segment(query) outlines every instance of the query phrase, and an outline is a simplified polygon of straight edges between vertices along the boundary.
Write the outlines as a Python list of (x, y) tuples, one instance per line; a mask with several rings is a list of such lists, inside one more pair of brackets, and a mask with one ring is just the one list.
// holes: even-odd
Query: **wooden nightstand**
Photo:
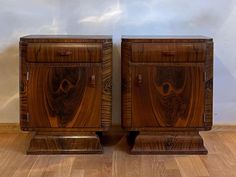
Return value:
[(108, 130), (111, 124), (112, 75), (112, 40), (111, 36), (70, 36), (66, 35), (60, 36), (50, 36), (32, 35), (20, 38), (20, 124), (22, 130), (36, 132), (31, 140), (27, 152), (29, 154), (66, 153), (102, 153), (102, 148), (99, 137), (96, 133)]
[(130, 139), (132, 146), (131, 153), (138, 154), (207, 154), (203, 141), (198, 131), (206, 130), (210, 130), (212, 126), (212, 109), (213, 87), (213, 39), (200, 36), (179, 37), (173, 36), (168, 37), (128, 36), (123, 36), (122, 41), (122, 124), (125, 129), (131, 132)]

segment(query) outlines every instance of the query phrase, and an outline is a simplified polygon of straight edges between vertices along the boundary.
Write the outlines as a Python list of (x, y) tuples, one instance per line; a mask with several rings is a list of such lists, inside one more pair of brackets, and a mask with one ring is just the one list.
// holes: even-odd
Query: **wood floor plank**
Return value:
[[(141, 173), (140, 176), (144, 176), (144, 175), (152, 177), (154, 177), (156, 172), (164, 173), (162, 172), (166, 169), (163, 166), (163, 164), (156, 163), (156, 161), (155, 156), (148, 156), (150, 157), (145, 156), (141, 156), (141, 164), (140, 169)], [(163, 171), (160, 170), (162, 169), (159, 169), (159, 172), (157, 168), (161, 166), (162, 166)]]
[[(26, 158), (26, 156), (24, 153), (24, 151), (25, 147), (23, 142), (25, 142), (27, 136), (18, 134), (12, 134), (14, 135), (9, 134), (10, 135), (4, 137), (7, 138), (8, 138), (9, 141), (5, 145), (2, 151), (3, 151), (0, 158), (1, 158), (0, 165), (0, 174), (4, 177), (12, 177), (19, 167)], [(11, 138), (7, 137), (10, 136)]]
[(46, 169), (48, 165), (48, 162), (49, 158), (50, 157), (46, 156), (42, 155), (44, 156), (38, 156), (34, 164), (29, 172), (29, 173), (27, 177), (41, 177), (43, 176)]
[(141, 177), (141, 156), (131, 155), (127, 154), (124, 162), (123, 162), (125, 166), (125, 173), (126, 177)]
[(72, 169), (70, 175), (70, 177), (84, 177), (84, 171), (86, 170), (80, 169)]
[(29, 173), (36, 161), (38, 157), (36, 156), (28, 156), (22, 161), (17, 162), (19, 163), (19, 165), (17, 169), (13, 175), (12, 177), (24, 177), (28, 176)]
[(112, 177), (126, 177), (126, 159), (128, 157), (127, 154), (128, 147), (126, 143), (126, 140), (125, 135), (124, 137), (120, 139), (120, 140), (116, 145), (114, 148), (112, 158)]
[(25, 152), (27, 141), (29, 135), (24, 133), (0, 133), (0, 177), (88, 177), (86, 176), (93, 177), (236, 177), (236, 131), (217, 131), (213, 131), (201, 133), (204, 139), (205, 145), (209, 151), (208, 155), (131, 155), (127, 153), (129, 147), (127, 144), (126, 137), (119, 139), (115, 144), (109, 145), (105, 145), (104, 150), (104, 154), (88, 155), (43, 155), (39, 156), (35, 155), (26, 155)]
[(179, 170), (177, 163), (175, 159), (175, 156), (167, 156), (165, 160), (164, 159), (165, 167), (167, 170)]
[(198, 176), (196, 170), (195, 172), (194, 166), (191, 162), (191, 159), (188, 157), (182, 156), (178, 156), (175, 158), (177, 163), (180, 170), (181, 175), (184, 177), (196, 177)]

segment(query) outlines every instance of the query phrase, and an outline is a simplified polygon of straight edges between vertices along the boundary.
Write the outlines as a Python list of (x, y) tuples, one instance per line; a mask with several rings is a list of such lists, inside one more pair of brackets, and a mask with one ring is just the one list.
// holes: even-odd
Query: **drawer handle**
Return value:
[(176, 52), (174, 51), (162, 51), (161, 54), (163, 56), (175, 56), (176, 54)]
[(143, 82), (142, 75), (140, 74), (138, 74), (137, 79), (137, 85), (140, 86), (141, 86)]
[(72, 52), (71, 51), (61, 50), (63, 51), (58, 51), (58, 54), (61, 56), (68, 56), (72, 54)]
[(90, 78), (89, 84), (91, 87), (95, 87), (96, 83), (96, 79), (95, 75), (92, 75)]

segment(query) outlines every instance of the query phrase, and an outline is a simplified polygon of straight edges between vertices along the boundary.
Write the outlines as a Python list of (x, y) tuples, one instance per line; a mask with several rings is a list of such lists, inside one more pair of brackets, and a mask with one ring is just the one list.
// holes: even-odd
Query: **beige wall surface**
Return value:
[(113, 35), (114, 47), (113, 54), (113, 122), (116, 124), (120, 123), (120, 41), (121, 35), (205, 35), (213, 37), (215, 42), (214, 113), (214, 119), (216, 123), (236, 123), (235, 114), (236, 116), (236, 53), (235, 49), (236, 29), (236, 0), (200, 0), (196, 1), (182, 0), (149, 0), (145, 1), (141, 0), (66, 0), (0, 0), (0, 72), (0, 122), (18, 122), (19, 116), (18, 75), (19, 72), (18, 67), (19, 62), (18, 55), (18, 42), (20, 36), (31, 34), (106, 34)]

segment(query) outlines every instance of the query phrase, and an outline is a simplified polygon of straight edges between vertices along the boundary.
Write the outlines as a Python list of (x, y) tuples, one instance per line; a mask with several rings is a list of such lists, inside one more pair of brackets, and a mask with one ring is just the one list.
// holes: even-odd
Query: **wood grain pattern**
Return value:
[[(137, 67), (131, 67), (132, 77), (132, 127), (136, 128), (139, 127), (199, 127), (203, 126), (204, 102), (204, 80), (203, 67), (171, 66), (150, 66), (140, 65)], [(139, 75), (142, 79), (141, 83), (139, 83), (138, 79)]]
[(205, 118), (204, 116), (205, 125), (206, 129), (211, 129), (211, 128), (213, 124), (213, 66), (214, 68), (213, 63), (213, 53), (214, 47), (212, 42), (209, 42), (207, 45), (207, 50), (208, 50), (207, 54), (207, 58), (205, 62), (206, 77), (205, 82)]
[(28, 83), (27, 78), (27, 70), (28, 68), (26, 64), (27, 45), (27, 44), (21, 41), (20, 44), (20, 55), (19, 70), (20, 74), (19, 75), (19, 84), (20, 108), (20, 123), (21, 127), (27, 127), (28, 123), (28, 117), (27, 119), (28, 109), (28, 100), (27, 91), (28, 93), (27, 87)]
[(169, 132), (142, 132), (135, 137), (133, 141), (134, 141), (134, 144), (130, 151), (133, 154), (207, 154), (207, 151), (205, 147), (204, 148), (203, 140), (201, 137), (198, 132), (173, 132), (167, 131)]
[(95, 133), (87, 132), (75, 132), (71, 133), (70, 131), (69, 133), (61, 132), (57, 133), (53, 132), (48, 133), (39, 132), (41, 133), (36, 133), (31, 140), (30, 143), (29, 147), (27, 151), (27, 154), (79, 154), (102, 153), (103, 151), (99, 138)]
[(97, 43), (29, 43), (27, 46), (27, 61), (30, 62), (48, 62), (46, 63), (55, 62), (63, 63), (72, 62), (101, 62), (102, 58), (102, 44)]
[[(20, 117), (21, 129), (25, 131), (36, 131), (37, 133), (48, 132), (49, 138), (51, 133), (82, 132), (95, 132), (108, 130), (111, 124), (111, 109), (112, 78), (111, 74), (112, 68), (112, 41), (111, 36), (67, 36), (30, 35), (21, 38), (20, 43), (20, 113)], [(59, 152), (70, 153), (70, 148), (73, 149), (73, 143), (79, 149), (75, 152), (84, 152), (83, 147), (81, 144), (87, 138), (79, 138), (71, 140), (61, 136), (59, 139), (55, 137), (49, 140), (45, 136), (39, 140), (45, 145), (49, 141), (57, 144), (63, 141), (62, 139), (65, 138), (66, 149)], [(56, 149), (47, 150), (41, 146), (43, 150), (39, 153), (54, 153), (58, 153)], [(85, 146), (87, 144), (95, 142), (92, 138), (88, 136)], [(93, 145), (95, 154), (98, 148)], [(35, 144), (34, 137), (31, 143)], [(36, 147), (41, 148), (37, 143)]]
[[(142, 144), (142, 141), (149, 141), (150, 147), (153, 146), (152, 153), (163, 153), (158, 144), (168, 139), (168, 133), (172, 134), (175, 131), (181, 132), (175, 135), (179, 137), (181, 133), (185, 134), (182, 143), (186, 143), (186, 148), (182, 147), (183, 152), (188, 153), (198, 153), (207, 152), (201, 144), (202, 140), (197, 133), (198, 131), (211, 129), (212, 123), (213, 76), (213, 39), (201, 36), (189, 36), (185, 37), (179, 36), (124, 36), (122, 39), (122, 126), (127, 130), (134, 132), (140, 132), (140, 136), (137, 136), (137, 141), (133, 142), (133, 146), (139, 148), (139, 153), (149, 151), (147, 146), (136, 145), (136, 143)], [(167, 132), (162, 140), (159, 135), (151, 136), (151, 131), (154, 135), (157, 132)], [(193, 146), (189, 145), (191, 137), (200, 143)], [(166, 153), (182, 152), (181, 147), (171, 151), (166, 151)], [(149, 136), (141, 136), (145, 132), (149, 132)], [(152, 144), (153, 141), (157, 143)]]
[(132, 123), (132, 109), (131, 105), (132, 101), (131, 96), (131, 71), (129, 66), (129, 62), (131, 57), (131, 52), (130, 54), (131, 49), (131, 45), (128, 43), (124, 43), (122, 40), (121, 51), (121, 57), (122, 55), (121, 64), (121, 81), (122, 79), (121, 87), (122, 95), (121, 93), (122, 101), (122, 108), (121, 112), (122, 120), (122, 127), (126, 128), (130, 128)]
[[(31, 66), (30, 65), (28, 89), (29, 115), (30, 115), (29, 122), (29, 127), (45, 128), (54, 127), (62, 127), (66, 128), (77, 127), (100, 127), (101, 125), (100, 121), (101, 117), (101, 77), (99, 73), (101, 71), (100, 67), (67, 67), (59, 68), (61, 67)], [(94, 86), (91, 80), (92, 75), (96, 77)], [(92, 112), (89, 108), (93, 108)]]
[[(214, 131), (209, 131), (201, 133), (208, 151), (208, 155), (130, 155), (126, 152), (128, 149), (125, 136), (116, 140), (112, 146), (110, 143), (104, 145), (104, 154), (84, 155), (35, 155), (25, 156), (25, 143), (29, 137), (28, 133), (0, 133), (0, 154), (1, 158), (0, 165), (0, 173), (2, 177), (66, 177), (129, 177), (133, 176), (138, 177), (155, 177), (159, 176), (172, 177), (235, 177), (236, 175), (235, 167), (236, 163), (236, 132), (230, 128), (227, 132), (227, 128), (222, 127)], [(107, 133), (109, 137), (114, 140), (114, 136), (109, 135), (111, 133)]]
[[(42, 127), (46, 129), (52, 127), (54, 132), (58, 127), (60, 130), (64, 127), (71, 131), (71, 128), (75, 128), (75, 131), (82, 130), (79, 128), (85, 128), (93, 130), (96, 126), (98, 131), (108, 128), (111, 124), (111, 99), (112, 81), (111, 77), (112, 63), (112, 40), (107, 36), (89, 36), (92, 38), (87, 38), (84, 36), (67, 36), (47, 36), (42, 35), (38, 36), (28, 36), (21, 38), (20, 47), (21, 52), (20, 73), (21, 105), (21, 128), (25, 130), (33, 130), (32, 127), (36, 127), (40, 131)], [(34, 92), (28, 90), (28, 84), (30, 80), (27, 80), (27, 71), (29, 76), (33, 74), (37, 77), (33, 70), (29, 68), (38, 68), (38, 72), (41, 73), (40, 79), (44, 81), (43, 73), (58, 73), (63, 70), (59, 77), (61, 83), (69, 86), (74, 86), (67, 79), (63, 80), (63, 74), (69, 76), (73, 73), (75, 78), (76, 72), (69, 72), (69, 68), (74, 68), (74, 71), (80, 68), (87, 68), (84, 74), (87, 78), (81, 83), (86, 85), (88, 95), (82, 100), (82, 98), (78, 99), (86, 103), (84, 107), (88, 106), (89, 107), (97, 105), (95, 113), (91, 113), (90, 109), (81, 110), (84, 121), (74, 122), (76, 124), (60, 125), (54, 118), (54, 121), (45, 120), (46, 124), (39, 122), (40, 126), (29, 124), (28, 94)], [(27, 55), (30, 53), (27, 46), (32, 45), (39, 45), (41, 42), (43, 47), (48, 45), (53, 49), (53, 45), (62, 47), (61, 49), (65, 48), (69, 46), (73, 48), (72, 46), (84, 46), (85, 51), (93, 51), (89, 49), (93, 41), (95, 46), (102, 46), (101, 51), (102, 59), (100, 64), (78, 63), (79, 58), (75, 64), (71, 63), (57, 63), (49, 64), (43, 63), (33, 64), (27, 63)], [(91, 87), (90, 78), (93, 74), (90, 72), (96, 72), (95, 80), (98, 83), (96, 88)], [(90, 114), (97, 117), (93, 124), (85, 117)], [(93, 104), (92, 99), (93, 99), (89, 94), (91, 93), (97, 94), (96, 98), (100, 98), (100, 102), (96, 100)], [(42, 58), (47, 59), (48, 52), (42, 52)], [(63, 106), (57, 103), (57, 113)], [(43, 111), (47, 117), (50, 112), (45, 109)], [(62, 99), (63, 89), (61, 89), (61, 96), (57, 99)], [(66, 98), (68, 104), (71, 99)], [(79, 93), (74, 91), (78, 98)], [(71, 115), (74, 114), (73, 111), (69, 111)], [(40, 118), (36, 114), (36, 119)], [(87, 126), (82, 126), (88, 122)], [(69, 109), (69, 103), (66, 108)], [(70, 122), (73, 120), (72, 115)], [(47, 100), (43, 96), (42, 99)], [(43, 103), (40, 107), (44, 107)], [(70, 93), (71, 97), (74, 94)], [(81, 115), (77, 115), (79, 118)], [(68, 117), (69, 115), (63, 116)], [(36, 88), (35, 93), (38, 88)], [(54, 100), (55, 103), (58, 102)], [(52, 103), (50, 109), (52, 108)], [(89, 119), (93, 120), (94, 118)], [(79, 91), (78, 87), (77, 91)], [(42, 69), (47, 68), (49, 69)]]
[(108, 42), (103, 44), (103, 50), (102, 69), (102, 95), (101, 118), (101, 126), (105, 128), (110, 127), (112, 123), (112, 43), (110, 42)]
[(133, 44), (132, 45), (132, 57), (131, 61), (134, 62), (179, 62), (177, 63), (184, 62), (204, 62), (206, 57), (205, 58), (206, 50), (206, 44), (198, 43), (146, 43), (135, 43)]

